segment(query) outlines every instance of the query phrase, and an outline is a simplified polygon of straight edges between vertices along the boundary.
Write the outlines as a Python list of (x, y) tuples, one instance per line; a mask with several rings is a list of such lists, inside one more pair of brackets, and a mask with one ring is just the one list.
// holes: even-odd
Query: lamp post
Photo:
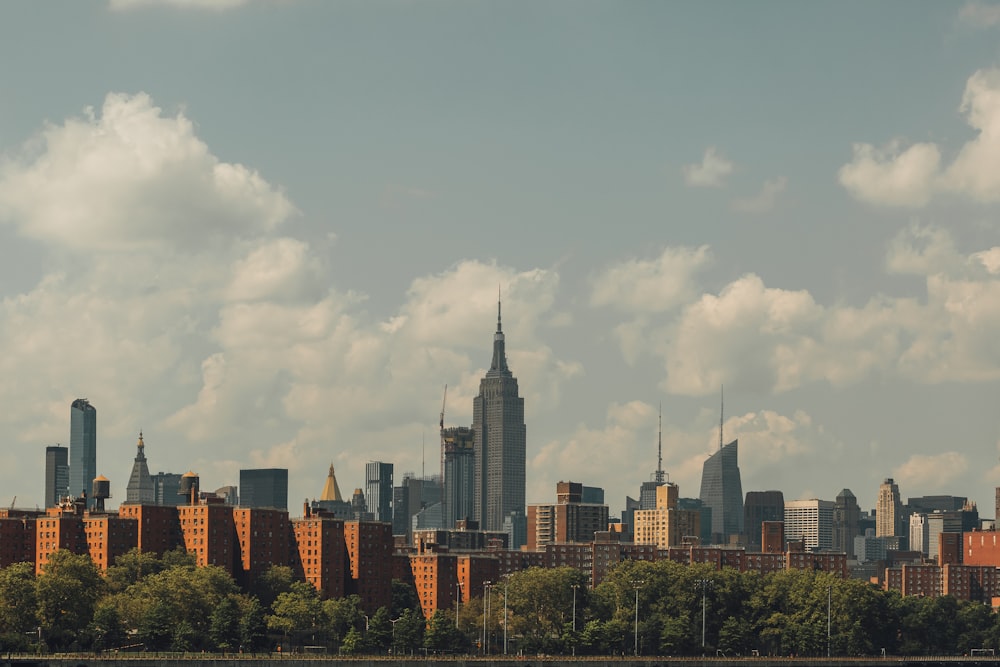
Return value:
[(635, 595), (635, 610), (634, 633), (634, 652), (635, 656), (638, 656), (638, 596), (640, 587), (644, 582), (640, 581), (634, 583)]
[(482, 643), (484, 656), (488, 654), (488, 625), (489, 603), (489, 593), (492, 582), (486, 580), (484, 583), (483, 610), (483, 639)]
[(504, 637), (503, 650), (505, 656), (508, 652), (508, 619), (507, 600), (509, 573), (504, 576)]
[(572, 625), (572, 639), (573, 643), (572, 648), (572, 655), (575, 656), (576, 638), (576, 609), (577, 589), (579, 588), (579, 584), (572, 584), (571, 587), (573, 591), (573, 602)]
[(390, 619), (390, 623), (392, 624), (391, 647), (390, 652), (395, 654), (395, 625), (398, 621), (402, 620), (402, 616), (395, 619)]
[(455, 604), (456, 608), (455, 615), (455, 628), (458, 629), (459, 627), (459, 604), (461, 599), (462, 593), (463, 582), (458, 580), (457, 585), (457, 592)]
[(832, 596), (832, 584), (828, 588), (827, 628), (827, 657), (830, 658), (831, 654), (831, 618)]
[(707, 588), (713, 584), (712, 579), (700, 579), (695, 582), (696, 586), (700, 586), (702, 590), (702, 632), (701, 645), (704, 653), (706, 643), (706, 619), (707, 597)]

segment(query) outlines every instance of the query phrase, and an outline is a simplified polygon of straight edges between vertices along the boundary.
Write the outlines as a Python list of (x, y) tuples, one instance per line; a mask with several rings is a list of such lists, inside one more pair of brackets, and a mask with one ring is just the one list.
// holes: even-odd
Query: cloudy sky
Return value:
[(686, 497), (698, 495), (702, 460), (718, 446), (719, 386), (725, 384), (725, 438), (739, 437), (744, 490), (781, 489), (787, 498), (832, 498), (846, 486), (871, 508), (882, 477), (896, 477), (904, 497), (943, 493), (967, 495), (991, 518), (1000, 462), (1000, 5), (919, 2), (821, 3), (480, 2), (435, 0), (70, 0), (0, 6), (0, 311), (0, 503), (41, 504), (45, 445), (69, 442), (69, 403), (87, 396), (98, 409), (98, 468), (121, 501), (141, 427), (152, 471), (199, 472), (204, 489), (237, 483), (240, 467), (289, 467), (291, 509), (318, 495), (331, 462), (345, 491), (361, 485), (366, 460), (393, 461), (397, 474), (438, 470), (437, 425), (444, 385), (448, 384), (447, 425), (469, 425), (479, 379), (490, 362), (498, 284), (502, 292), (509, 359), (525, 400), (528, 441), (528, 502), (551, 502), (559, 479), (604, 486), (613, 513), (656, 468), (657, 410), (662, 402), (664, 468)]

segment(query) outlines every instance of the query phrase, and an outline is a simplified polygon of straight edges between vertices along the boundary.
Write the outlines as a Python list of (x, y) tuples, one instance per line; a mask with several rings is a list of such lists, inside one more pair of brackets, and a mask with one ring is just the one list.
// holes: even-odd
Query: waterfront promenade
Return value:
[(430, 664), (444, 663), (449, 667), (581, 667), (581, 663), (587, 667), (669, 667), (673, 665), (684, 667), (732, 667), (740, 663), (761, 667), (878, 667), (899, 666), (932, 667), (936, 665), (1000, 665), (1000, 659), (994, 656), (899, 656), (852, 658), (712, 657), (590, 657), (570, 658), (562, 656), (544, 657), (501, 657), (437, 656), (397, 658), (385, 656), (334, 657), (322, 655), (280, 655), (164, 654), (135, 653), (98, 656), (91, 655), (11, 656), (0, 660), (0, 667), (321, 667), (417, 667), (426, 667)]

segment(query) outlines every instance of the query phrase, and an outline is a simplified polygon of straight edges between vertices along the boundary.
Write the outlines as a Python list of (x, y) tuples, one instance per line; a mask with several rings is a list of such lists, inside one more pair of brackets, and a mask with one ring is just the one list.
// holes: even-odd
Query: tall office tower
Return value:
[(886, 478), (880, 486), (877, 499), (876, 510), (876, 537), (895, 536), (903, 536), (902, 523), (903, 519), (901, 498), (898, 486), (892, 478)]
[(729, 542), (730, 536), (742, 534), (744, 517), (743, 506), (743, 497), (740, 471), (738, 465), (738, 440), (733, 440), (706, 460), (703, 467), (700, 498), (712, 511), (712, 526), (713, 542), (724, 543)]
[(178, 506), (184, 504), (188, 504), (186, 500), (180, 496), (179, 491), (182, 475), (178, 473), (159, 472), (152, 476), (154, 495), (154, 504), (164, 506)]
[(498, 299), (498, 319), (493, 346), (493, 355), (490, 369), (481, 380), (479, 394), (474, 400), (472, 429), (474, 433), (474, 477), (473, 518), (479, 521), (480, 530), (503, 531), (504, 517), (512, 512), (525, 513), (526, 430), (523, 399), (518, 394), (518, 383), (507, 366), (504, 335), (502, 331), (500, 305)]
[(240, 470), (239, 496), (242, 507), (251, 507), (287, 510), (288, 488), (288, 469), (250, 469)]
[(784, 519), (785, 538), (790, 541), (802, 540), (807, 551), (817, 551), (830, 550), (832, 546), (833, 520), (834, 502), (816, 499), (785, 502)]
[(846, 553), (849, 559), (855, 559), (854, 545), (856, 536), (860, 534), (860, 523), (861, 511), (855, 496), (850, 490), (845, 488), (836, 496), (833, 519), (833, 543), (832, 547), (834, 551)]
[(365, 489), (364, 494), (366, 499), (368, 511), (375, 521), (387, 522), (391, 523), (393, 510), (392, 506), (393, 494), (393, 464), (375, 461), (366, 463), (365, 482)]
[(68, 448), (58, 445), (46, 447), (45, 470), (45, 508), (57, 506), (62, 498), (68, 494), (69, 481)]
[(142, 432), (140, 430), (137, 446), (137, 452), (126, 491), (126, 503), (152, 504), (155, 499), (155, 494), (153, 481), (149, 472), (144, 450), (144, 444)]
[(469, 427), (450, 427), (441, 429), (442, 462), (442, 482), (443, 524), (445, 529), (454, 529), (456, 521), (472, 518), (473, 514), (474, 468), (474, 432)]
[(746, 493), (744, 505), (744, 520), (745, 542), (748, 551), (755, 552), (762, 550), (762, 523), (766, 521), (784, 521), (784, 500), (782, 491), (770, 491), (750, 491)]
[(920, 513), (912, 513), (909, 518), (909, 549), (915, 551), (919, 551), (924, 557), (928, 557), (929, 547), (929, 537), (927, 515)]
[(634, 543), (639, 544), (654, 544), (660, 549), (679, 546), (684, 542), (700, 536), (700, 513), (696, 510), (682, 510), (678, 508), (679, 487), (672, 483), (665, 483), (657, 488), (657, 506), (653, 509), (635, 511)]
[[(70, 459), (69, 480), (69, 494), (78, 497), (89, 493), (93, 480), (97, 476), (96, 465), (96, 410), (86, 398), (73, 400), (71, 407)], [(88, 499), (88, 509), (95, 505), (93, 499)]]
[[(393, 535), (407, 535), (407, 543), (412, 535), (413, 523), (413, 517), (419, 513), (440, 503), (442, 490), (439, 476), (419, 478), (409, 472), (404, 474), (401, 485), (394, 489)], [(427, 522), (436, 525), (425, 525), (429, 528), (438, 528), (442, 522), (439, 518), (436, 522), (428, 516)], [(436, 511), (441, 512), (439, 507)]]

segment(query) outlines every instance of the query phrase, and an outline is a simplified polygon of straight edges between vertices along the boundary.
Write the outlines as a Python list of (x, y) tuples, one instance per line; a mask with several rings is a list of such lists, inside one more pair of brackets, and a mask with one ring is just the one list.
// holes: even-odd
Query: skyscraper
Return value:
[(68, 448), (58, 445), (46, 447), (45, 470), (45, 508), (56, 506), (63, 497), (68, 494), (69, 479)]
[(833, 550), (845, 552), (850, 560), (855, 556), (854, 548), (855, 537), (861, 533), (859, 525), (861, 512), (855, 496), (850, 490), (845, 487), (836, 498), (833, 519)]
[(144, 450), (144, 444), (142, 432), (140, 430), (137, 446), (137, 452), (126, 491), (126, 503), (153, 504), (155, 497), (153, 481), (149, 472)]
[(784, 521), (784, 500), (782, 491), (771, 490), (769, 491), (750, 491), (746, 493), (744, 504), (744, 521), (745, 543), (749, 551), (760, 551), (762, 547), (762, 524), (766, 521)]
[(834, 502), (816, 499), (804, 500), (786, 501), (784, 507), (785, 539), (789, 541), (802, 540), (807, 551), (831, 550), (833, 539), (833, 524)]
[(886, 478), (880, 486), (876, 506), (876, 537), (895, 536), (903, 536), (902, 522), (903, 522), (901, 497), (898, 486), (892, 478)]
[(525, 513), (526, 432), (523, 398), (519, 397), (517, 381), (507, 366), (504, 335), (502, 331), (500, 304), (498, 299), (498, 319), (493, 346), (493, 355), (490, 369), (481, 380), (479, 394), (474, 400), (473, 412), (474, 452), (473, 518), (479, 521), (481, 529), (489, 531), (503, 531), (504, 517), (513, 512)]
[(454, 529), (456, 521), (473, 517), (474, 480), (474, 432), (469, 427), (450, 427), (441, 429), (442, 453), (442, 482), (443, 524), (446, 529)]
[(365, 494), (368, 510), (375, 521), (392, 522), (393, 478), (393, 464), (375, 461), (366, 463)]
[[(97, 476), (96, 465), (96, 409), (85, 397), (72, 401), (71, 408), (69, 494), (79, 497), (89, 493), (93, 480)], [(88, 502), (89, 509), (95, 505), (92, 498)]]
[(722, 447), (704, 462), (700, 496), (702, 502), (712, 510), (712, 532), (714, 541), (727, 542), (732, 535), (740, 535), (743, 531), (744, 512), (740, 470), (738, 466), (738, 440), (734, 440)]
[(239, 496), (242, 507), (250, 507), (267, 508), (287, 510), (288, 484), (288, 469), (250, 469), (240, 470)]

